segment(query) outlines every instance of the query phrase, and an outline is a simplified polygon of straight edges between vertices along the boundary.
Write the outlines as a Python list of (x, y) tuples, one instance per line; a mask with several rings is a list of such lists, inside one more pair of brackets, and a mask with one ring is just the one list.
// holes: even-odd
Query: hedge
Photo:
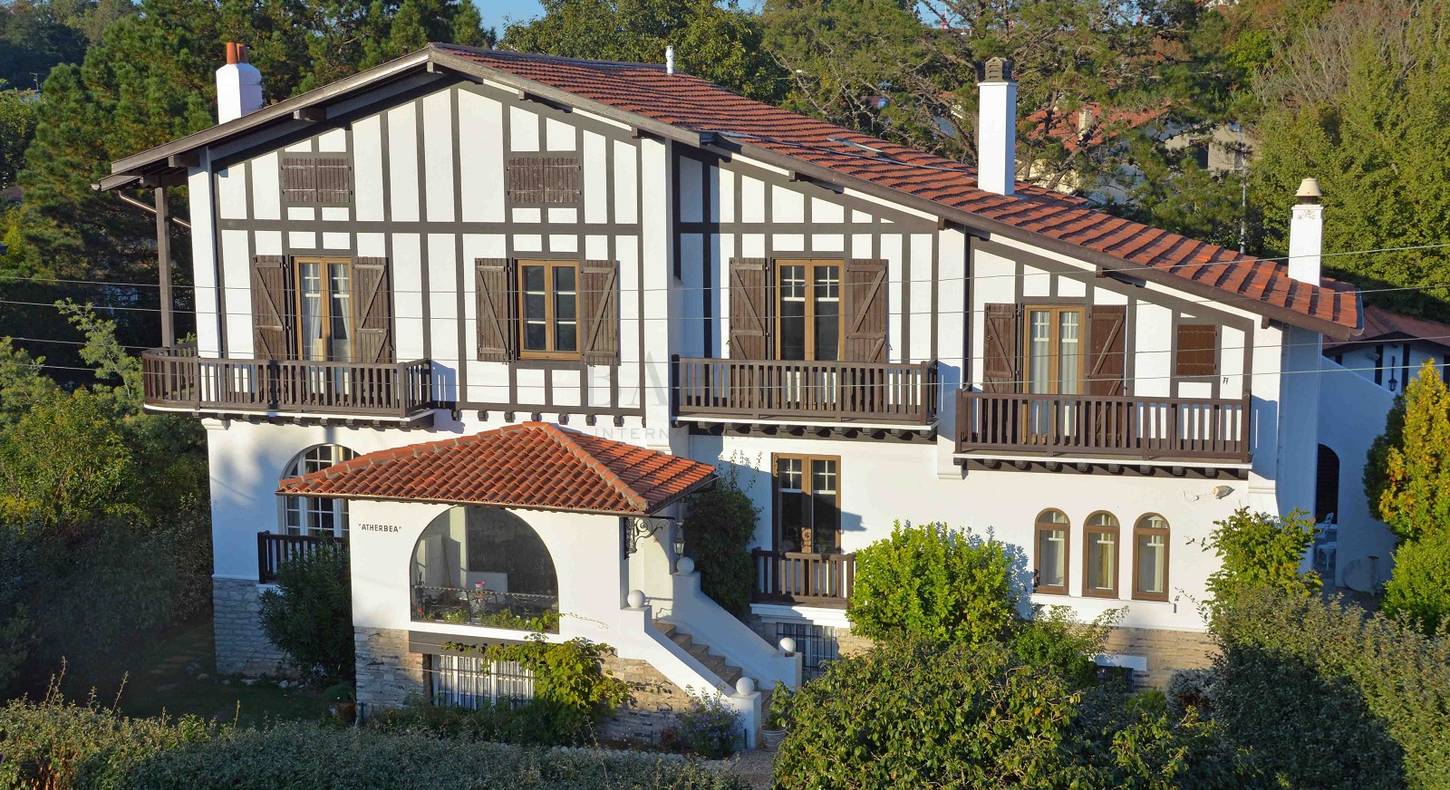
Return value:
[(404, 788), (663, 788), (738, 789), (746, 785), (679, 756), (579, 748), (536, 749), (512, 745), (379, 732), (297, 721), (262, 729), (229, 727), (194, 719), (131, 719), (100, 707), (66, 704), (53, 698), (40, 704), (16, 699), (0, 710), (0, 786), (93, 789), (234, 788), (241, 790)]

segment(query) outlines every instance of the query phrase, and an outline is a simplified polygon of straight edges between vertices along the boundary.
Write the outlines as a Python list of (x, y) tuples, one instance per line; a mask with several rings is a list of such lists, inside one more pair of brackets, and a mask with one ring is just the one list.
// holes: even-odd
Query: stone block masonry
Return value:
[(600, 739), (658, 744), (662, 734), (676, 723), (678, 713), (689, 710), (694, 704), (689, 694), (672, 683), (647, 662), (610, 656), (604, 662), (604, 671), (628, 684), (632, 699), (602, 723), (599, 733)]
[(368, 708), (398, 707), (408, 703), (426, 700), (428, 691), (424, 671), (424, 655), (409, 651), (409, 634), (405, 630), (354, 628), (356, 658), (356, 688), (357, 702)]
[(213, 578), (213, 599), (214, 641), (218, 674), (238, 674), (246, 676), (274, 676), (294, 674), (287, 663), (284, 653), (268, 640), (262, 629), (260, 619), (260, 588), (254, 580)]
[(1165, 689), (1175, 671), (1208, 667), (1219, 649), (1210, 634), (1199, 632), (1118, 627), (1111, 630), (1103, 649), (1109, 654), (1126, 657), (1136, 657), (1146, 661), (1146, 670), (1134, 670), (1133, 680), (1135, 685)]

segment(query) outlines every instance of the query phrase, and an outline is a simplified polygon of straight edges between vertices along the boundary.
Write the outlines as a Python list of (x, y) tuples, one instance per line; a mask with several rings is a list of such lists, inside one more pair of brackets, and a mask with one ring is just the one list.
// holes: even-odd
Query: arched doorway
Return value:
[(534, 529), (520, 517), (502, 508), (455, 506), (435, 518), (419, 537), (411, 557), (412, 617), (414, 621), (465, 624), (540, 632), (557, 632), (559, 619), (557, 572), (547, 547)]

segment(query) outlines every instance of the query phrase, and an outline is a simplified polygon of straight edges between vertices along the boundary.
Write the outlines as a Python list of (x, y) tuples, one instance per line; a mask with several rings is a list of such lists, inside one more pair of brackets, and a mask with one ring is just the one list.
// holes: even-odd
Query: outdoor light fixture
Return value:
[(671, 545), (675, 559), (684, 556), (685, 546), (685, 538), (682, 525), (677, 524), (672, 527), (671, 540)]

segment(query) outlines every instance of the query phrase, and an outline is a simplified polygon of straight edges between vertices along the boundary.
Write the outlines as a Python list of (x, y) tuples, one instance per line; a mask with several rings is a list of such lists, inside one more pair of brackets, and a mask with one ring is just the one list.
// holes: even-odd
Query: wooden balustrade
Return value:
[(854, 554), (831, 554), (796, 552), (781, 552), (757, 548), (752, 551), (756, 583), (753, 597), (755, 601), (829, 607), (845, 607), (854, 583)]
[(775, 360), (749, 360), (676, 357), (674, 368), (676, 417), (747, 421), (762, 419), (929, 427), (937, 417), (936, 362), (906, 363), (823, 362)]
[(1154, 397), (986, 393), (962, 390), (958, 394), (956, 452), (963, 453), (999, 452), (1154, 460), (1210, 461), (1247, 463), (1250, 459), (1250, 399), (1201, 399)]
[(332, 361), (238, 359), (201, 357), (191, 348), (146, 350), (142, 355), (144, 403), (153, 407), (229, 413), (240, 412), (310, 413), (407, 418), (433, 406), (431, 364), (425, 360), (395, 363), (367, 363)]
[(275, 581), (278, 570), (285, 562), (326, 550), (347, 551), (347, 542), (328, 536), (300, 535), (263, 532), (257, 534), (258, 564), (258, 578), (260, 583), (270, 583)]

